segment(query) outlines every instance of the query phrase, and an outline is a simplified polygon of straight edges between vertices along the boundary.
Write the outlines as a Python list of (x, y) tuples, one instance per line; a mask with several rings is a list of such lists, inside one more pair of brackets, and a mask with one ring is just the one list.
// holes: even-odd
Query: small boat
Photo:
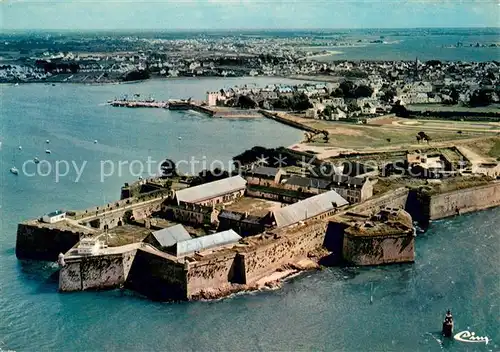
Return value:
[(179, 135), (178, 140), (182, 140), (182, 137), (180, 136)]
[(33, 160), (35, 164), (38, 164), (40, 161), (36, 156)]
[(11, 173), (17, 175), (18, 175), (19, 172), (17, 168), (16, 167), (12, 167), (10, 170)]
[(50, 142), (49, 138), (48, 140), (47, 138), (46, 143), (49, 144)]
[(21, 145), (17, 148), (20, 150), (22, 150), (22, 146)]
[(94, 140), (94, 144), (97, 144), (99, 142), (96, 140)]
[(19, 86), (19, 83), (15, 83), (15, 86)]
[(45, 153), (50, 154), (51, 154), (51, 150), (50, 149), (47, 149), (46, 148)]

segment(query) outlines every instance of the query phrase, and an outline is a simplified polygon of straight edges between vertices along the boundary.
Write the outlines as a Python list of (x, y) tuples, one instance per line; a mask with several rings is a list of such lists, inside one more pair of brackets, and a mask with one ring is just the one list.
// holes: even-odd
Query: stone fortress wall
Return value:
[[(124, 250), (120, 252), (67, 261), (60, 273), (60, 291), (73, 291), (127, 287), (156, 299), (189, 299), (199, 297), (204, 290), (225, 288), (235, 284), (250, 285), (284, 267), (294, 264), (319, 249), (325, 247), (331, 232), (343, 232), (337, 227), (331, 225), (338, 213), (326, 219), (310, 220), (298, 225), (247, 238), (237, 245), (179, 259), (140, 243), (137, 248)], [(16, 252), (19, 258), (30, 258), (55, 261), (59, 253), (69, 251), (79, 240), (80, 236), (85, 236), (101, 230), (106, 224), (111, 228), (118, 225), (127, 211), (137, 219), (146, 218), (159, 209), (164, 201), (165, 196), (138, 202), (121, 201), (97, 216), (99, 223), (93, 223), (96, 229), (87, 229), (74, 220), (74, 226), (58, 228), (55, 224), (47, 224), (31, 221), (19, 225)], [(413, 197), (418, 191), (401, 188), (373, 198), (348, 208), (345, 212), (371, 215), (386, 207), (407, 209), (410, 200), (414, 203), (410, 210), (411, 215), (423, 214), (431, 219), (453, 216), (458, 213), (483, 209), (500, 204), (500, 183), (493, 182), (489, 185), (434, 195)], [(334, 252), (341, 252), (344, 258), (359, 265), (368, 265), (401, 261), (413, 261), (414, 245), (404, 236), (385, 236), (381, 238), (358, 238), (346, 241), (343, 235), (333, 235), (337, 237)], [(84, 224), (90, 218), (80, 217)]]
[(116, 227), (126, 222), (124, 217), (131, 215), (136, 220), (145, 219), (155, 212), (160, 211), (162, 204), (167, 197), (164, 195), (154, 198), (147, 198), (141, 202), (136, 199), (124, 200), (109, 204), (102, 207), (96, 207), (78, 212), (68, 212), (67, 218), (64, 222), (53, 224), (47, 224), (37, 220), (32, 220), (24, 222), (18, 225), (16, 244), (16, 254), (19, 259), (34, 259), (41, 260), (56, 261), (59, 253), (64, 253), (68, 251), (80, 241), (80, 237), (91, 235)]

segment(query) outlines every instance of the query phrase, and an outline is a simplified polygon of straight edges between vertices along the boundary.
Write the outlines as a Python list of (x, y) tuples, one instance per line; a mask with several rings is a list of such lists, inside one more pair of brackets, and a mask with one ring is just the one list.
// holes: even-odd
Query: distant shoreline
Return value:
[(309, 56), (308, 56), (305, 58), (306, 60), (322, 58), (331, 56), (344, 54), (344, 52), (340, 51), (329, 50), (327, 53), (317, 54)]

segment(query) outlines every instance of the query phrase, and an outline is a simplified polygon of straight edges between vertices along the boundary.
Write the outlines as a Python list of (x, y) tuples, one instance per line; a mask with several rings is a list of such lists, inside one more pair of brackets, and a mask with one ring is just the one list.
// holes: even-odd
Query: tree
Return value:
[(407, 109), (402, 105), (401, 104), (399, 100), (397, 103), (392, 106), (391, 113), (394, 113), (396, 116), (405, 118), (410, 116), (408, 115), (410, 115)]
[(240, 97), (239, 95), (237, 106), (245, 109), (254, 108), (257, 106), (257, 103), (247, 95), (241, 95)]
[(331, 97), (344, 97), (344, 93), (342, 89), (338, 88), (333, 91), (332, 90)]
[(123, 78), (124, 81), (132, 81), (149, 79), (150, 78), (150, 74), (148, 70), (138, 70), (136, 71), (132, 71), (127, 73)]
[(459, 93), (455, 87), (451, 88), (450, 97), (453, 105), (454, 105), (458, 104), (459, 98)]
[(339, 88), (342, 92), (342, 96), (348, 98), (353, 98), (354, 96), (355, 84), (351, 81), (344, 81), (340, 83)]
[(360, 85), (356, 87), (354, 91), (354, 97), (359, 98), (367, 97), (371, 97), (373, 93), (373, 89), (371, 87), (364, 85)]
[(396, 93), (393, 89), (389, 89), (385, 91), (381, 97), (381, 100), (384, 102), (388, 103), (392, 103), (394, 99), (395, 95), (396, 97)]
[(474, 91), (470, 98), (469, 102), (469, 106), (472, 107), (476, 107), (487, 106), (493, 103), (492, 94), (493, 90), (483, 88), (478, 90)]
[(325, 116), (329, 116), (328, 117), (332, 115), (333, 110), (332, 106), (328, 105), (328, 107), (327, 105), (323, 111), (323, 115)]
[(167, 159), (163, 161), (160, 167), (161, 167), (162, 177), (174, 177), (178, 175), (175, 162), (170, 159)]
[(225, 170), (223, 170), (219, 168), (215, 168), (214, 170), (202, 170), (198, 175), (198, 176), (202, 181), (202, 183), (206, 183), (215, 181), (223, 179), (229, 177), (229, 172)]
[(428, 144), (431, 140), (431, 137), (424, 132), (425, 131), (419, 131), (417, 135), (417, 141), (420, 142), (421, 140), (426, 141), (427, 141)]
[(305, 93), (302, 93), (298, 95), (299, 96), (294, 95), (292, 103), (292, 109), (294, 110), (303, 111), (313, 107), (312, 103), (309, 100), (309, 99)]
[(432, 67), (436, 66), (440, 66), (441, 65), (441, 61), (437, 60), (430, 60), (426, 62), (426, 65)]

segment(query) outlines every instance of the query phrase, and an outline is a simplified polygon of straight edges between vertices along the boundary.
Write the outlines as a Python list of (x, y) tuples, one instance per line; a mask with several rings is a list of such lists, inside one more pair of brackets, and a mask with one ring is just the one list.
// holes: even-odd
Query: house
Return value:
[(162, 210), (166, 219), (178, 222), (197, 226), (214, 224), (217, 220), (218, 210), (211, 206), (206, 206), (198, 204), (181, 202), (180, 204), (174, 204), (164, 203), (162, 206)]
[(272, 212), (272, 224), (278, 228), (280, 228), (293, 225), (303, 221), (314, 219), (322, 218), (333, 215), (337, 210), (339, 208), (349, 204), (347, 201), (334, 191), (328, 191), (328, 192), (317, 195), (279, 209)]
[(307, 118), (316, 119), (318, 116), (317, 109), (313, 108), (312, 108), (305, 110), (305, 118)]
[(43, 222), (53, 224), (51, 223), (55, 223), (65, 219), (66, 217), (66, 212), (65, 212), (58, 210), (53, 212), (52, 212), (43, 216), (42, 218)]
[(226, 100), (226, 98), (225, 94), (219, 91), (214, 91), (216, 92), (207, 92), (207, 105), (210, 106), (215, 106), (220, 105), (220, 102)]
[(332, 98), (327, 98), (322, 100), (322, 102), (325, 106), (340, 107), (344, 107), (346, 106), (344, 98), (339, 97), (336, 97)]
[(219, 213), (218, 220), (219, 224), (218, 231), (233, 230), (243, 237), (256, 235), (265, 231), (265, 217), (262, 217), (251, 215), (247, 212), (243, 213), (233, 211), (223, 210)]
[(180, 190), (175, 193), (177, 204), (186, 203), (193, 203), (208, 206), (212, 206), (216, 204), (222, 204), (229, 203), (243, 196), (245, 192), (247, 181), (238, 175), (236, 176), (230, 177), (216, 181)]
[(369, 102), (366, 102), (361, 108), (361, 110), (362, 114), (367, 115), (371, 115), (376, 113), (376, 106), (373, 104)]
[(435, 156), (431, 157), (426, 154), (417, 152), (415, 153), (407, 153), (407, 162), (409, 167), (420, 166), (426, 169), (443, 170), (445, 169), (445, 165), (440, 156)]
[(407, 160), (408, 170), (413, 177), (433, 178), (437, 178), (441, 177), (446, 170), (446, 163), (442, 160), (440, 155), (436, 156), (429, 156), (426, 154), (417, 152), (415, 153), (407, 153)]
[(373, 186), (369, 179), (365, 177), (354, 177), (343, 175), (332, 175), (332, 183), (329, 184), (330, 189), (334, 190), (340, 195), (344, 198), (351, 203), (356, 203), (365, 201), (373, 196)]
[(500, 164), (498, 163), (479, 163), (481, 164), (476, 164), (472, 165), (472, 173), (477, 174), (482, 174), (491, 177), (496, 178), (500, 176)]
[(89, 238), (82, 238), (78, 244), (76, 251), (78, 255), (95, 255), (99, 254), (100, 249), (104, 247), (105, 245), (100, 241), (96, 238), (91, 238), (87, 237)]
[(339, 108), (335, 107), (334, 107), (331, 112), (330, 119), (336, 121), (347, 118), (347, 115), (345, 111)]
[(155, 231), (148, 235), (142, 242), (148, 243), (158, 249), (167, 251), (177, 243), (183, 241), (191, 239), (191, 235), (187, 231), (181, 224), (178, 224), (161, 230)]
[(229, 231), (224, 231), (210, 235), (194, 238), (176, 243), (173, 247), (172, 252), (178, 257), (184, 256), (204, 251), (210, 249), (219, 248), (219, 247), (237, 244), (241, 239), (242, 237), (232, 230), (227, 230)]
[(317, 194), (325, 192), (329, 189), (329, 185), (332, 181), (319, 178), (304, 177), (297, 175), (293, 175), (288, 179), (287, 179), (283, 185), (284, 188), (296, 191), (312, 193)]
[(253, 168), (248, 171), (244, 175), (248, 185), (252, 185), (271, 186), (279, 185), (282, 177), (287, 174), (283, 169), (263, 166), (258, 166)]
[(292, 96), (293, 94), (293, 89), (290, 87), (284, 86), (280, 86), (282, 87), (277, 87), (275, 91), (281, 96)]

